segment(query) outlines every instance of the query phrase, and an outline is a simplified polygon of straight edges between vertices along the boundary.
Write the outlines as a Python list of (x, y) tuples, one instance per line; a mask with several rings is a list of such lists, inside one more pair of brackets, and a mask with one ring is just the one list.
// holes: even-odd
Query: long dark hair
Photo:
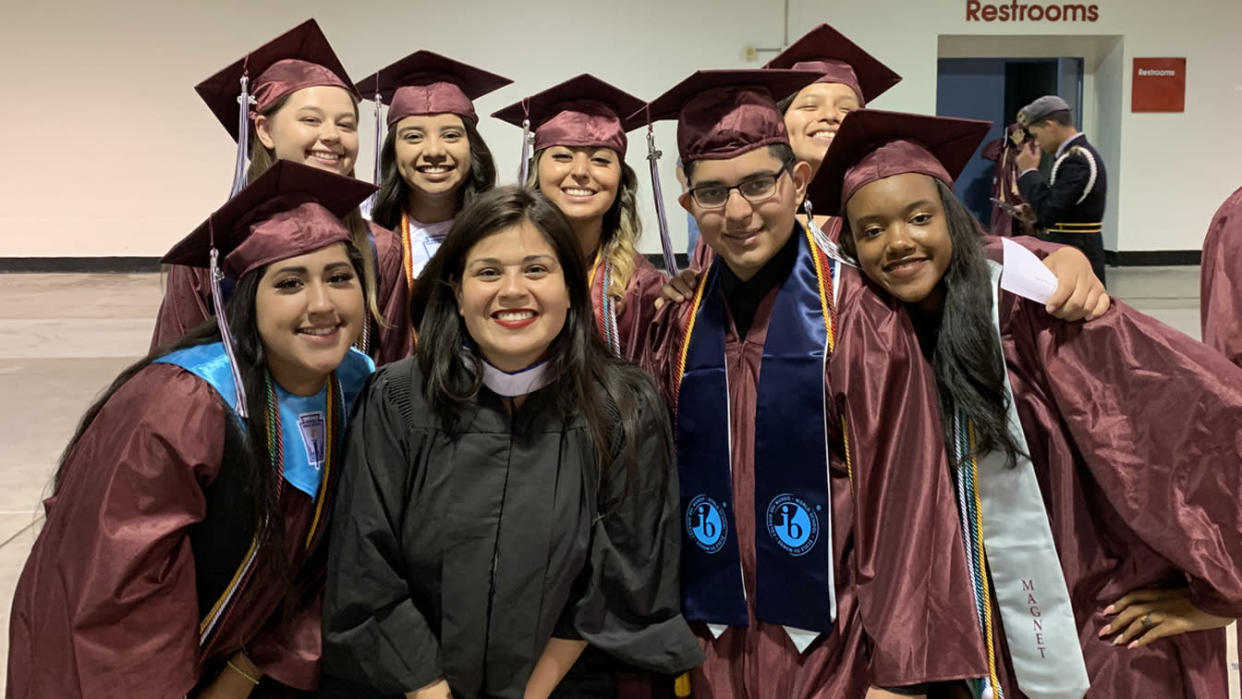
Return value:
[[(397, 230), (411, 189), (398, 170), (395, 153), (396, 125), (388, 131), (381, 149), (381, 182), (371, 219), (376, 223), (391, 230)], [(461, 118), (470, 150), (470, 169), (466, 179), (457, 189), (457, 211), (461, 210), (479, 195), (495, 187), (496, 170), (492, 154), (471, 118)]]
[[(1011, 436), (1008, 427), (1008, 399), (1004, 386), (1006, 367), (992, 316), (992, 280), (982, 244), (983, 228), (948, 186), (937, 179), (936, 184), (943, 209), (952, 247), (950, 262), (939, 284), (945, 296), (938, 327), (935, 331), (931, 358), (941, 409), (944, 437), (951, 459), (955, 453), (954, 415), (958, 409), (974, 424), (974, 456), (998, 451), (1005, 453), (1010, 462), (1022, 451)], [(852, 257), (857, 256), (853, 235), (845, 216), (840, 240), (841, 248)], [(913, 305), (906, 307), (916, 321), (930, 321)]]
[(463, 352), (463, 347), (473, 344), (457, 306), (456, 289), (460, 286), (468, 253), (481, 240), (525, 221), (533, 225), (551, 245), (561, 266), (569, 299), (569, 308), (564, 325), (547, 350), (548, 371), (556, 378), (540, 392), (550, 397), (540, 403), (557, 412), (566, 421), (580, 412), (588, 424), (602, 478), (607, 476), (608, 464), (621, 455), (628, 473), (635, 467), (635, 442), (640, 438), (636, 419), (640, 407), (660, 404), (653, 382), (635, 367), (612, 356), (597, 332), (588, 287), (580, 281), (586, 277), (586, 264), (574, 230), (559, 209), (539, 193), (505, 185), (480, 196), (458, 216), (449, 234), (418, 280), (426, 306), (413, 314), (421, 337), (415, 354), (424, 375), (426, 396), (447, 424), (453, 424), (463, 405), (476, 399), (482, 384), (481, 359), (473, 352)]
[[(256, 429), (267, 411), (266, 396), (267, 376), (266, 357), (258, 329), (256, 302), (259, 283), (268, 267), (264, 266), (242, 276), (223, 310), (234, 339), (234, 347), (247, 399), (246, 404), (253, 428), (243, 431), (240, 422), (230, 417), (225, 426), (245, 447), (240, 454), (226, 454), (225, 459), (239, 457), (239, 462), (231, 465), (241, 470), (247, 510), (254, 514), (256, 525), (264, 521), (274, 522), (277, 526), (269, 526), (256, 557), (259, 564), (256, 574), (261, 582), (290, 587), (293, 583), (286, 557), (284, 525), (278, 502), (282, 473), (270, 467), (272, 460), (265, 429)], [(158, 359), (179, 350), (222, 341), (215, 317), (207, 320), (177, 340), (153, 350), (149, 354), (125, 369), (87, 410), (61, 456), (53, 481), (53, 493), (59, 492), (68, 474), (68, 466), (81, 439), (116, 392), (138, 373)], [(357, 275), (361, 278), (363, 258), (352, 244), (346, 243), (349, 258)], [(307, 588), (286, 599), (291, 603), (309, 593)], [(290, 604), (286, 604), (286, 613), (293, 611)]]

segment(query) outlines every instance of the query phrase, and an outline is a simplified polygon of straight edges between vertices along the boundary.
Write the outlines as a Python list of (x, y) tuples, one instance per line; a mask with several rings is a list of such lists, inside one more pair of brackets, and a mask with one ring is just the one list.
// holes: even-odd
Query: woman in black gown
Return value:
[(416, 357), (388, 365), (371, 380), (353, 420), (332, 534), (325, 608), (325, 673), (385, 695), (416, 697), (547, 697), (588, 643), (635, 667), (671, 675), (700, 662), (701, 652), (679, 611), (677, 485), (669, 418), (651, 381), (637, 369), (612, 358), (592, 325), (591, 302), (581, 280), (586, 272), (572, 229), (559, 211), (539, 195), (508, 187), (487, 192), (463, 212), (421, 278), (429, 288)]

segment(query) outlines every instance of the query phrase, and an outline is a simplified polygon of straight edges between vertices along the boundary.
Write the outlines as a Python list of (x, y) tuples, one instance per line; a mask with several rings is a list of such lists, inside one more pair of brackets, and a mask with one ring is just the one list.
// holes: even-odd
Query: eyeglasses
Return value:
[(721, 184), (710, 184), (689, 189), (689, 193), (696, 204), (702, 209), (717, 209), (725, 206), (733, 190), (737, 190), (740, 195), (751, 204), (759, 204), (772, 197), (776, 191), (777, 183), (787, 170), (783, 169), (774, 173), (762, 173), (750, 176), (733, 186), (728, 186)]

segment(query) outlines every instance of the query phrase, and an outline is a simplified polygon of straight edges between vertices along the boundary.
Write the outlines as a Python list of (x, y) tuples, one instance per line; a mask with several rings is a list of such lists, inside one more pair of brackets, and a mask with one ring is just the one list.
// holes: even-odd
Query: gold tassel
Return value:
[(676, 678), (674, 690), (677, 697), (691, 697), (691, 685), (689, 673), (684, 673)]

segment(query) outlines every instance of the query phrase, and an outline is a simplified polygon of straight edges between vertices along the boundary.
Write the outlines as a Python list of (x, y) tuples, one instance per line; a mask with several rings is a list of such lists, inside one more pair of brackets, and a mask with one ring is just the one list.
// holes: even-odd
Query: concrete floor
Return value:
[[(7, 658), (8, 624), (13, 590), (39, 525), (41, 505), (54, 465), (84, 409), (124, 367), (146, 352), (161, 294), (159, 275), (89, 274), (0, 274), (0, 396), (5, 396), (0, 411), (0, 495), (0, 627), (0, 657)], [(1199, 271), (1197, 267), (1110, 269), (1111, 292), (1117, 297), (1192, 336), (1199, 337), (1198, 303)], [(1231, 698), (1239, 698), (1236, 650), (1230, 647)]]

